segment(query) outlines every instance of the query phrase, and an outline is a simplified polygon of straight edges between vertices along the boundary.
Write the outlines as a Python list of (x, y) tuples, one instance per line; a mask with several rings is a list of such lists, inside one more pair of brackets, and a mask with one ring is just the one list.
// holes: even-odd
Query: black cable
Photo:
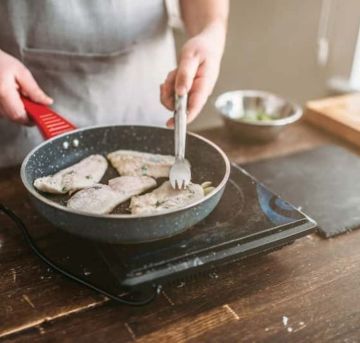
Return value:
[(24, 236), (25, 240), (29, 245), (33, 251), (41, 260), (47, 264), (52, 268), (58, 272), (64, 275), (70, 279), (79, 283), (109, 298), (122, 304), (133, 306), (142, 306), (148, 304), (153, 301), (156, 297), (161, 291), (161, 285), (154, 286), (154, 291), (152, 295), (148, 298), (143, 300), (135, 301), (127, 300), (123, 298), (119, 297), (93, 285), (84, 280), (80, 278), (68, 271), (60, 267), (54, 262), (41, 253), (35, 242), (33, 240), (21, 218), (17, 216), (14, 212), (2, 204), (0, 202), (0, 210), (8, 216), (16, 225), (22, 232)]

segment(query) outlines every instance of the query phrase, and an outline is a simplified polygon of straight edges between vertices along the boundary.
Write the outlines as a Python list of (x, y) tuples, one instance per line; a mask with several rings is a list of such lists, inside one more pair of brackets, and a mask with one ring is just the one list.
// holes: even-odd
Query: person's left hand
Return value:
[[(213, 90), (215, 84), (218, 77), (223, 48), (217, 44), (211, 31), (207, 31), (195, 36), (186, 42), (181, 51), (180, 59), (178, 67), (169, 73), (165, 81), (160, 87), (160, 99), (162, 104), (168, 109), (174, 111), (174, 94), (181, 95), (188, 93), (188, 122), (193, 121), (200, 112)], [(172, 117), (167, 122), (167, 126), (173, 127), (174, 123)]]

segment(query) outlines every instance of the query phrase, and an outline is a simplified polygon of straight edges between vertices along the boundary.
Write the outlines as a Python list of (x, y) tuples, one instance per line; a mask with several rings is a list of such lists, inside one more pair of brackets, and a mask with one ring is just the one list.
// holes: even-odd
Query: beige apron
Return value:
[[(159, 103), (159, 86), (169, 71), (175, 67), (175, 54), (172, 33), (167, 24), (166, 9), (163, 0), (68, 0), (64, 1), (52, 0), (0, 0), (0, 48), (22, 61), (30, 70), (43, 90), (56, 100), (53, 107), (80, 127), (101, 124), (130, 124), (163, 125), (170, 114)], [(42, 141), (36, 128), (24, 128), (0, 118), (0, 167), (20, 163), (28, 151)]]

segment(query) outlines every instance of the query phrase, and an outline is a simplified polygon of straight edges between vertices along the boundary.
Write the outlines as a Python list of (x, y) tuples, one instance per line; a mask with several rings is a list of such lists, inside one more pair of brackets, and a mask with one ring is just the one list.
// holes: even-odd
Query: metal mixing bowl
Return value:
[[(229, 130), (233, 136), (241, 140), (265, 142), (275, 139), (284, 128), (299, 120), (303, 113), (300, 107), (276, 95), (267, 92), (254, 90), (240, 90), (223, 93), (217, 98), (215, 104), (216, 108), (223, 118), (225, 125)], [(249, 116), (255, 115), (258, 113), (263, 113), (270, 117), (274, 119), (256, 120), (249, 120)]]

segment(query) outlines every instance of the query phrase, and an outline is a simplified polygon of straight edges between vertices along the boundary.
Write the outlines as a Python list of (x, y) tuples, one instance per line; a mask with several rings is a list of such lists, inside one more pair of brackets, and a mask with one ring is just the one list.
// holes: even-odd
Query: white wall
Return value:
[[(317, 65), (317, 37), (321, 6), (321, 0), (232, 0), (231, 5), (227, 43), (226, 49), (223, 60), (221, 74), (213, 95), (197, 120), (192, 124), (191, 129), (199, 129), (213, 126), (222, 123), (213, 108), (213, 102), (217, 95), (227, 90), (248, 88), (268, 90), (302, 104), (307, 100), (325, 96), (329, 94), (327, 83), (328, 78), (335, 73), (346, 74), (349, 69), (358, 27), (354, 22), (358, 24), (360, 11), (360, 0), (334, 0), (331, 36), (336, 41), (332, 44), (329, 64), (326, 68)], [(177, 34), (177, 46), (180, 47), (184, 38)]]

